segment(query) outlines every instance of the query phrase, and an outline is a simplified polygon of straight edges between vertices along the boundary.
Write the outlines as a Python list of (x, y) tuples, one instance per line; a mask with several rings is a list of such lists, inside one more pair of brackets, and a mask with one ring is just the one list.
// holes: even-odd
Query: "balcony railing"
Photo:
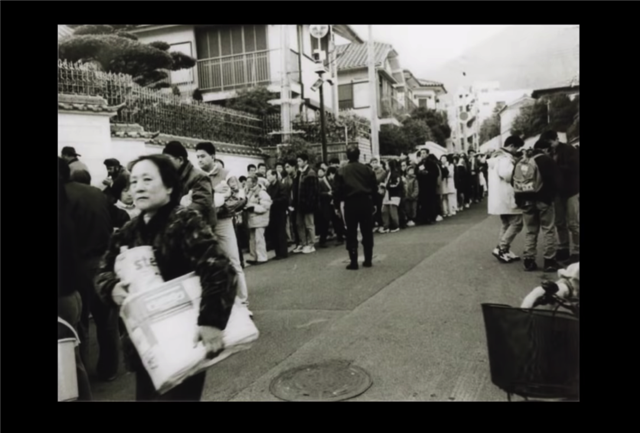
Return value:
[(197, 65), (198, 69), (199, 87), (201, 91), (224, 91), (269, 84), (271, 80), (269, 51), (265, 50), (252, 53), (248, 53), (211, 59), (199, 60)]

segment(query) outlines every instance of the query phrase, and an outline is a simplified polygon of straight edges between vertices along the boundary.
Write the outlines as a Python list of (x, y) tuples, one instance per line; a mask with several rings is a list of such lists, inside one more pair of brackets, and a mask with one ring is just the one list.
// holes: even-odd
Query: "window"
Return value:
[(200, 89), (210, 91), (219, 91), (236, 89), (254, 85), (267, 84), (270, 80), (269, 60), (267, 50), (267, 25), (227, 25), (204, 28), (197, 28), (196, 33), (196, 44), (197, 58), (199, 59), (198, 70)]
[(418, 100), (419, 104), (419, 107), (422, 108), (427, 108), (427, 99), (422, 98)]
[[(193, 68), (188, 69), (184, 69), (176, 71), (172, 71), (170, 75), (172, 85), (173, 84), (186, 84), (193, 83)], [(180, 52), (189, 56), (193, 56), (192, 50), (192, 46), (191, 42), (183, 42), (185, 43), (173, 44), (170, 48), (169, 52)]]
[(363, 82), (359, 83), (353, 83), (353, 104), (354, 108), (362, 108), (370, 106), (368, 86), (369, 82)]
[(370, 106), (368, 86), (368, 82), (361, 82), (357, 83), (352, 83), (340, 85), (338, 86), (339, 100), (339, 109), (352, 109), (365, 108)]
[(351, 84), (338, 85), (339, 103), (339, 109), (350, 109), (354, 108), (353, 99), (353, 84), (349, 83)]
[(484, 101), (483, 106), (488, 106), (491, 104), (489, 102), (485, 102)]
[(233, 55), (263, 51), (267, 49), (267, 25), (236, 25), (234, 26), (220, 26), (212, 28), (199, 29), (196, 33), (198, 59), (209, 59)]

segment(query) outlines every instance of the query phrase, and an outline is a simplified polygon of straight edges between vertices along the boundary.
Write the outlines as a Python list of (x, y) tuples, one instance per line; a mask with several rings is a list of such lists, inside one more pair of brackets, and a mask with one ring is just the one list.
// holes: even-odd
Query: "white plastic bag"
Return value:
[(163, 393), (171, 389), (189, 377), (200, 372), (237, 352), (249, 349), (252, 343), (258, 339), (259, 332), (249, 315), (249, 311), (244, 305), (237, 303), (233, 306), (229, 320), (223, 334), (224, 350), (215, 358), (211, 360), (206, 359), (206, 351), (202, 341), (194, 348), (193, 337), (197, 330), (201, 293), (200, 278), (193, 273), (184, 276), (159, 285), (153, 285), (128, 296), (122, 306), (120, 314), (137, 351), (158, 392)]

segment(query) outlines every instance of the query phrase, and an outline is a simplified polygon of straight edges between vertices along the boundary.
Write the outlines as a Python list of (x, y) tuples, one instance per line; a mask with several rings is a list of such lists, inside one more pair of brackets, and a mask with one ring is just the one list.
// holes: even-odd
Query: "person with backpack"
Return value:
[(538, 269), (536, 262), (538, 235), (542, 232), (544, 243), (544, 272), (554, 272), (562, 267), (555, 261), (556, 253), (556, 241), (554, 203), (557, 193), (557, 170), (555, 162), (548, 154), (551, 145), (547, 142), (538, 140), (531, 151), (527, 151), (515, 165), (512, 180), (517, 206), (523, 210), (523, 218), (525, 229), (525, 250), (523, 256), (524, 267), (526, 271), (534, 271)]
[(501, 263), (509, 263), (521, 259), (510, 250), (513, 241), (523, 228), (522, 210), (517, 207), (514, 194), (514, 189), (511, 182), (515, 164), (517, 160), (516, 153), (524, 146), (524, 142), (519, 136), (510, 136), (505, 141), (504, 146), (488, 160), (488, 213), (492, 215), (499, 215), (502, 224), (500, 230), (498, 244), (492, 253)]

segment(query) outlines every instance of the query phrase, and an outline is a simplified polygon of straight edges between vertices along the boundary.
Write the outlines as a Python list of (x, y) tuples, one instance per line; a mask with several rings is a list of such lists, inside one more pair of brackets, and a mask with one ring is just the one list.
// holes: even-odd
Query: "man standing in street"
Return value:
[(523, 219), (526, 230), (524, 260), (524, 267), (526, 271), (534, 271), (538, 269), (536, 262), (538, 235), (542, 232), (544, 243), (544, 272), (556, 272), (560, 267), (555, 259), (556, 253), (556, 240), (554, 203), (557, 193), (557, 169), (554, 161), (547, 153), (551, 147), (549, 143), (539, 140), (534, 146), (533, 150), (527, 153), (516, 163), (512, 179), (517, 206), (523, 210)]
[(372, 169), (359, 162), (360, 150), (354, 146), (350, 146), (347, 150), (347, 156), (349, 163), (340, 169), (335, 179), (334, 201), (341, 205), (347, 228), (347, 240), (346, 244), (350, 259), (350, 263), (347, 267), (348, 270), (358, 270), (358, 226), (360, 226), (364, 251), (363, 267), (372, 267), (372, 261), (374, 241), (373, 236), (373, 219), (374, 207), (373, 196), (377, 189), (377, 183), (376, 176)]
[(294, 183), (293, 206), (296, 212), (296, 222), (300, 243), (293, 252), (307, 254), (315, 252), (315, 228), (314, 213), (318, 210), (320, 201), (318, 179), (315, 172), (309, 165), (309, 158), (307, 154), (301, 154), (297, 156), (298, 172), (297, 177)]
[(540, 139), (551, 145), (551, 153), (556, 163), (559, 174), (558, 194), (555, 203), (555, 220), (558, 242), (558, 248), (556, 260), (570, 264), (579, 262), (580, 226), (579, 221), (580, 193), (579, 169), (580, 171), (579, 150), (570, 145), (560, 142), (557, 131), (548, 131), (543, 133)]
[[(225, 209), (225, 200), (230, 197), (230, 189), (226, 182), (233, 177), (222, 165), (215, 163), (216, 149), (212, 142), (201, 142), (196, 145), (196, 154), (200, 168), (209, 176), (214, 194), (214, 207), (213, 212), (217, 214), (216, 224), (212, 227), (220, 248), (230, 261), (237, 274), (237, 298), (242, 303), (248, 306), (248, 290), (245, 275), (241, 263), (238, 242), (232, 219), (234, 214)], [(243, 208), (246, 203), (245, 195), (241, 187), (239, 192), (241, 201), (239, 208)]]
[(517, 207), (515, 200), (514, 190), (511, 183), (516, 158), (515, 154), (524, 146), (523, 140), (516, 136), (510, 136), (505, 141), (504, 147), (495, 153), (493, 157), (488, 160), (488, 214), (493, 215), (498, 215), (502, 223), (500, 231), (498, 246), (493, 250), (493, 254), (501, 263), (510, 263), (520, 258), (511, 252), (510, 247), (513, 241), (523, 228), (522, 210)]
[(70, 179), (74, 180), (74, 176), (75, 172), (80, 171), (85, 171), (89, 173), (88, 167), (77, 158), (81, 156), (77, 153), (74, 147), (65, 146), (61, 151), (61, 158), (66, 161), (69, 166), (70, 172)]
[(205, 173), (198, 169), (189, 161), (187, 150), (180, 142), (172, 141), (165, 146), (163, 153), (170, 158), (179, 173), (183, 189), (182, 193), (183, 197), (180, 204), (200, 212), (204, 220), (209, 222), (211, 227), (215, 227), (217, 218), (215, 212), (213, 212), (213, 192), (210, 179)]

